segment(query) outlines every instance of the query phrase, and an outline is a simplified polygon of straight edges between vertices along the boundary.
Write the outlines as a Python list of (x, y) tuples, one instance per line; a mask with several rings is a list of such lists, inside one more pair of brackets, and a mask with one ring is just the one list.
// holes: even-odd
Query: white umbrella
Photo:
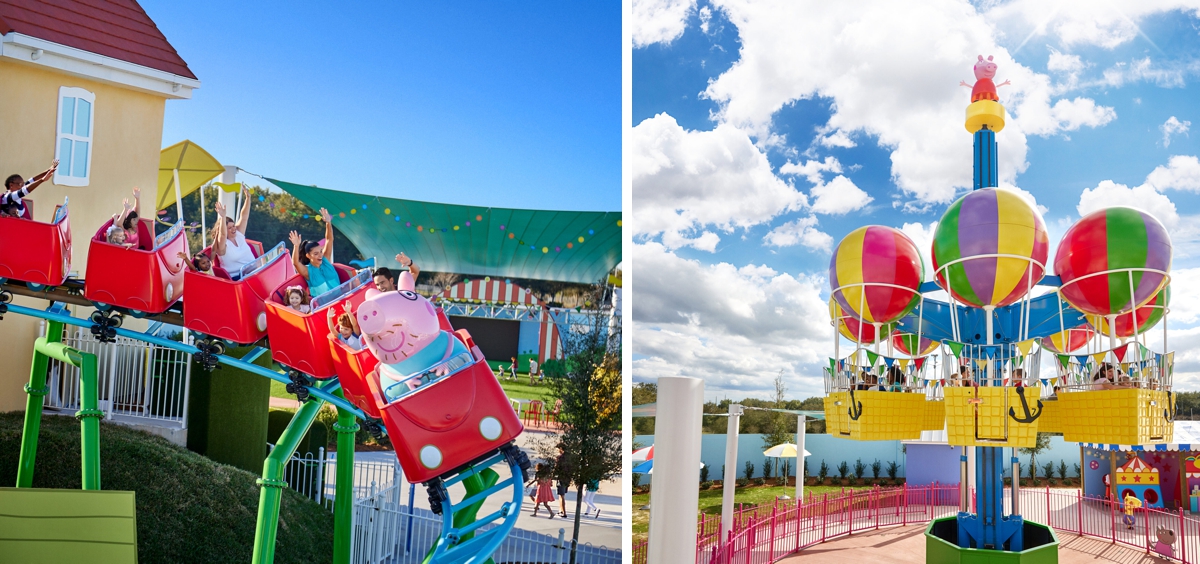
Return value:
[[(791, 443), (784, 443), (772, 447), (766, 450), (763, 454), (768, 457), (789, 458), (796, 458), (797, 454), (796, 445)], [(806, 450), (804, 450), (804, 456), (809, 456), (812, 454)]]

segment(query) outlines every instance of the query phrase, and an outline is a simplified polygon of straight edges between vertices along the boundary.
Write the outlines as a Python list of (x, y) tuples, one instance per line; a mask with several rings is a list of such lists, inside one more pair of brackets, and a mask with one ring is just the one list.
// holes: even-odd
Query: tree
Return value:
[[(548, 436), (539, 443), (538, 449), (543, 458), (554, 461), (554, 473), (577, 489), (574, 525), (572, 539), (570, 563), (575, 564), (583, 493), (587, 483), (601, 481), (621, 472), (621, 388), (611, 383), (621, 381), (620, 327), (610, 330), (607, 317), (600, 310), (586, 316), (586, 324), (572, 326), (563, 339), (565, 375), (549, 380), (550, 395), (563, 401), (559, 414), (560, 434)], [(598, 284), (592, 287), (591, 303), (604, 303), (606, 287)], [(558, 464), (557, 450), (560, 444), (564, 449), (562, 464)]]
[[(762, 438), (767, 448), (782, 444), (792, 442), (795, 434), (789, 432), (789, 417), (784, 413), (777, 411), (770, 411), (769, 433)], [(775, 392), (773, 397), (772, 408), (777, 410), (785, 408), (785, 398), (786, 388), (783, 382), (783, 370), (781, 369), (774, 380)], [(775, 461), (778, 466), (779, 459)]]
[[(1051, 434), (1039, 432), (1037, 435), (1034, 447), (1027, 447), (1018, 449), (1021, 454), (1026, 454), (1030, 456), (1030, 467), (1031, 471), (1030, 478), (1035, 478), (1034, 472), (1037, 468), (1036, 461), (1036, 456), (1041, 453), (1049, 449), (1050, 438)], [(1014, 485), (1016, 484), (1014, 477)]]
[[(634, 383), (632, 387), (632, 400), (631, 404), (635, 406), (655, 403), (657, 396), (657, 385), (654, 383)], [(655, 419), (652, 417), (635, 417), (633, 420), (633, 429), (634, 435), (653, 435), (655, 426)]]

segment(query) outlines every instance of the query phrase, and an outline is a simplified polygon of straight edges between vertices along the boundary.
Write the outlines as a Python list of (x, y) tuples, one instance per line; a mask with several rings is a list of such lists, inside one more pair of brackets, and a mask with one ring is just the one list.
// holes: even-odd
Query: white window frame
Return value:
[[(55, 171), (53, 184), (67, 186), (88, 186), (92, 169), (91, 163), (94, 152), (94, 140), (95, 94), (81, 88), (62, 86), (59, 90), (55, 131), (55, 159), (60, 159), (61, 140), (65, 138), (73, 141), (84, 141), (88, 143), (87, 168), (87, 176), (68, 176)], [(82, 99), (88, 101), (91, 105), (88, 128), (89, 136), (85, 137), (73, 134), (62, 133), (62, 109), (63, 99), (68, 97)]]

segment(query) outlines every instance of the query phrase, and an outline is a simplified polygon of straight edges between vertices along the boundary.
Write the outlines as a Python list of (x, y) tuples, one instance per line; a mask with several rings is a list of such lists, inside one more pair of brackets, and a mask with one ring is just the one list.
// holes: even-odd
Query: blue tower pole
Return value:
[[(976, 456), (976, 513), (960, 512), (958, 516), (958, 543), (960, 547), (998, 550), (1021, 551), (1023, 547), (1023, 518), (1018, 514), (1004, 515), (1003, 495), (1004, 487), (1002, 478), (1005, 458), (1002, 447), (974, 447)], [(985, 124), (974, 132), (973, 171), (973, 190), (998, 187), (998, 149), (994, 131)], [(987, 341), (991, 345), (995, 336), (989, 333)], [(1019, 476), (1014, 476), (1013, 487), (1017, 488)], [(963, 489), (968, 484), (960, 484)]]
[(995, 132), (985, 126), (974, 133), (974, 179), (973, 186), (974, 190), (998, 186), (997, 144), (995, 138)]

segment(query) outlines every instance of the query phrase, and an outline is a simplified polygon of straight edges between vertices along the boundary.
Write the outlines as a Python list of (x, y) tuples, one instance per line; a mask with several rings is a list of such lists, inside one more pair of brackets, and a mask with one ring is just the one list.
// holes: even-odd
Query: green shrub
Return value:
[(829, 476), (829, 469), (828, 464), (823, 459), (818, 471), (818, 475), (819, 479), (823, 481)]
[(880, 474), (882, 467), (882, 463), (877, 459), (872, 462), (870, 466), (872, 473), (872, 477), (876, 479), (880, 478)]
[(899, 467), (897, 461), (890, 461), (887, 465), (886, 470), (887, 476), (891, 479), (896, 479), (898, 474)]
[(709, 465), (703, 465), (700, 470), (700, 479), (703, 483), (709, 481)]
[(700, 485), (700, 489), (705, 490), (707, 490), (713, 487), (713, 483), (714, 482), (705, 480), (706, 481), (701, 481)]
[(753, 483), (757, 486), (764, 486), (765, 484), (765, 478), (759, 477), (761, 478), (755, 478)]
[(754, 477), (754, 473), (755, 467), (753, 463), (747, 460), (744, 467), (744, 479), (749, 480)]
[(850, 472), (848, 463), (846, 461), (842, 461), (837, 467), (837, 469), (840, 479), (846, 479)]
[(1060, 459), (1060, 462), (1058, 466), (1058, 474), (1061, 479), (1067, 479), (1067, 467), (1066, 462)]
[(854, 465), (854, 472), (855, 478), (859, 479), (863, 478), (865, 474), (865, 470), (866, 466), (861, 459), (857, 459)]

